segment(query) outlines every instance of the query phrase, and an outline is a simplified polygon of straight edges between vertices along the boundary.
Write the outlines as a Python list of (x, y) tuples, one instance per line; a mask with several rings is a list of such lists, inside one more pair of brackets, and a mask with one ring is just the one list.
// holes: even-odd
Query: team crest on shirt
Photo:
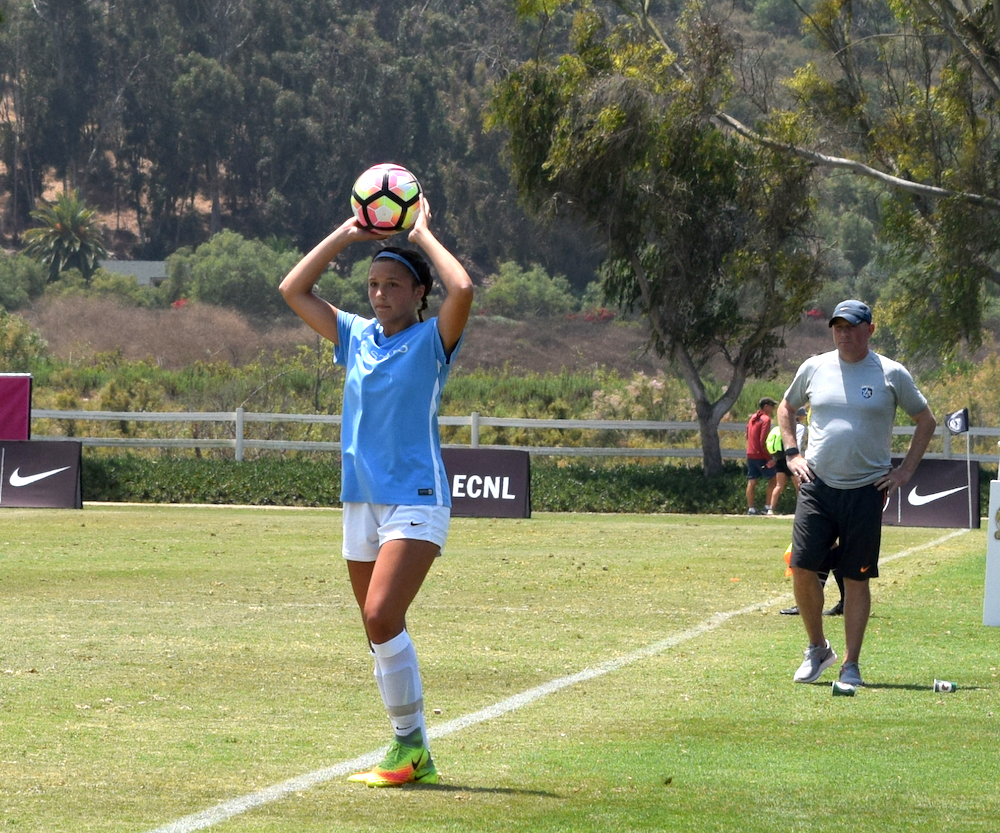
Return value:
[(861, 395), (863, 399), (868, 399), (872, 398), (874, 391), (872, 386), (866, 386), (861, 386)]

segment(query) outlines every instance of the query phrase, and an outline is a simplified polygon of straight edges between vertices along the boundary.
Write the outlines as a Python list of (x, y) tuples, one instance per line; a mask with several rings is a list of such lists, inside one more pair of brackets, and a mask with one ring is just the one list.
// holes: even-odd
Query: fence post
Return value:
[(471, 415), (471, 448), (479, 448), (479, 423), (480, 413), (474, 411)]
[(243, 461), (244, 439), (244, 411), (243, 407), (238, 407), (236, 411), (236, 419), (235, 423), (236, 439), (235, 457), (236, 461)]

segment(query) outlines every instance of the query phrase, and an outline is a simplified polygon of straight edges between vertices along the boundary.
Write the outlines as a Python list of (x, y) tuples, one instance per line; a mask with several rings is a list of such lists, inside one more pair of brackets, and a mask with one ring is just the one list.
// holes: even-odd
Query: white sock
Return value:
[(421, 680), (416, 652), (408, 633), (405, 629), (401, 634), (384, 643), (371, 645), (375, 656), (375, 676), (385, 708), (397, 736), (406, 737), (419, 728), (423, 744), (429, 748), (424, 718)]

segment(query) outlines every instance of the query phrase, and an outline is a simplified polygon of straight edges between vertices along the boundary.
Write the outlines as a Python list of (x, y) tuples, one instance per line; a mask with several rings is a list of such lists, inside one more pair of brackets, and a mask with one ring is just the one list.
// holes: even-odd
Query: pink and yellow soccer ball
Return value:
[(399, 231), (412, 227), (419, 209), (421, 187), (415, 176), (404, 167), (391, 163), (382, 163), (369, 168), (358, 177), (352, 189), (350, 202), (354, 213), (360, 225), (369, 230), (383, 232)]

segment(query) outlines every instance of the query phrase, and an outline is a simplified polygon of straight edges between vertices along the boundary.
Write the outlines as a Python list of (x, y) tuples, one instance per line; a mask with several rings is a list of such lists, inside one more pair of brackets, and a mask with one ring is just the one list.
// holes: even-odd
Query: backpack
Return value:
[(766, 438), (765, 443), (766, 450), (772, 455), (777, 454), (783, 451), (783, 442), (781, 434), (780, 427), (776, 425), (771, 428)]

